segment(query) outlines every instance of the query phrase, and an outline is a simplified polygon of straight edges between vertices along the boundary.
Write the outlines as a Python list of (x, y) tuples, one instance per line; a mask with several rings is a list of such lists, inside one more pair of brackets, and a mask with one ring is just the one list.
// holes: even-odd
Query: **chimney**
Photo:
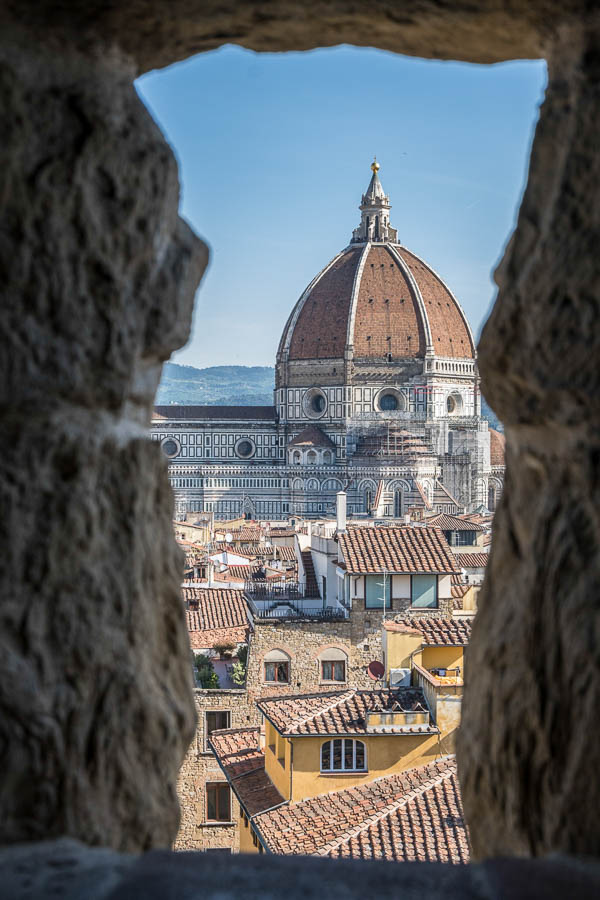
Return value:
[(406, 525), (410, 525), (411, 523), (411, 518), (410, 514), (405, 514), (404, 519), (404, 524)]
[(337, 530), (338, 533), (344, 533), (346, 530), (346, 506), (347, 496), (344, 491), (339, 491), (336, 496), (336, 508)]

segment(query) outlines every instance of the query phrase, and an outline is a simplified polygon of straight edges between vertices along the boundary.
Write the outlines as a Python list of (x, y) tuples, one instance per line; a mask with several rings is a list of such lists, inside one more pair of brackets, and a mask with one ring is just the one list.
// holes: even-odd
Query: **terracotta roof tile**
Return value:
[(505, 466), (505, 450), (506, 442), (505, 435), (491, 428), (489, 429), (490, 439), (490, 462), (492, 466)]
[(276, 553), (277, 557), (281, 560), (295, 562), (296, 558), (295, 549), (292, 547), (282, 547), (276, 546)]
[(335, 444), (318, 426), (310, 425), (301, 431), (298, 435), (288, 442), (288, 446), (309, 446), (322, 447), (330, 449), (335, 449)]
[(212, 732), (209, 738), (209, 744), (238, 799), (249, 816), (254, 816), (283, 803), (284, 799), (265, 773), (264, 752), (259, 748), (260, 728), (256, 728), (220, 730)]
[(426, 341), (421, 313), (408, 279), (386, 246), (372, 246), (365, 262), (357, 298), (353, 339), (355, 357), (374, 358), (386, 358), (391, 352), (392, 358), (425, 357)]
[(462, 574), (453, 574), (451, 577), (451, 593), (453, 598), (462, 598), (468, 592), (470, 585), (463, 582), (462, 578), (463, 578)]
[[(343, 358), (346, 342), (347, 326), (353, 283), (362, 252), (362, 248), (352, 248), (338, 259), (317, 281), (305, 300), (294, 327), (290, 347), (289, 359), (332, 358)], [(284, 338), (289, 328), (289, 322), (284, 331)]]
[[(372, 711), (429, 711), (421, 688), (402, 687), (395, 690), (353, 690), (264, 698), (257, 702), (258, 708), (282, 735), (324, 735), (367, 734), (367, 712)], [(398, 727), (393, 733), (434, 733), (438, 730), (431, 724)]]
[(457, 619), (449, 617), (423, 616), (416, 616), (410, 615), (397, 620), (403, 624), (419, 630), (423, 636), (423, 644), (431, 646), (465, 646), (469, 644), (471, 633), (471, 621), (466, 619)]
[(426, 522), (430, 525), (439, 527), (444, 531), (455, 531), (462, 530), (480, 532), (484, 531), (484, 528), (476, 522), (463, 517), (442, 513), (429, 518)]
[(489, 553), (461, 553), (456, 555), (457, 564), (462, 568), (485, 568), (489, 560)]
[(369, 574), (378, 573), (385, 569), (390, 572), (405, 573), (426, 573), (430, 572), (451, 573), (459, 571), (452, 553), (440, 529), (429, 526), (403, 526), (382, 528), (360, 527), (350, 529), (345, 533), (339, 535), (339, 543), (348, 571), (357, 574)]
[(188, 630), (192, 649), (203, 649), (213, 647), (223, 642), (239, 643), (246, 642), (248, 638), (249, 622), (247, 605), (242, 591), (228, 589), (183, 587), (182, 591), (185, 604)]
[(253, 822), (267, 846), (273, 853), (411, 861), (420, 859), (459, 863), (468, 862), (469, 851), (454, 757), (447, 757), (428, 765), (374, 780), (367, 784), (341, 790), (283, 806), (257, 816)]
[(475, 358), (475, 351), (468, 327), (458, 305), (441, 279), (419, 258), (402, 246), (398, 252), (410, 270), (419, 287), (424, 303), (433, 339), (434, 351), (438, 356), (453, 358)]

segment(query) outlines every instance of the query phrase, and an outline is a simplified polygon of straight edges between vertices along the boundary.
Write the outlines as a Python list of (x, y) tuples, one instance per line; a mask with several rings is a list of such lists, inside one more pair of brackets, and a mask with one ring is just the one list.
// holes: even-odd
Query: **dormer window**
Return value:
[(367, 772), (365, 743), (358, 740), (337, 738), (324, 743), (321, 748), (321, 773), (336, 772)]

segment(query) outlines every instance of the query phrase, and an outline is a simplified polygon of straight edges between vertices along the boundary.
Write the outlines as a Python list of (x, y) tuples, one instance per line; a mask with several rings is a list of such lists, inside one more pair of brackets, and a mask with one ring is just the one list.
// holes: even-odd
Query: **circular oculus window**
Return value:
[(238, 457), (244, 459), (249, 459), (254, 455), (256, 448), (254, 442), (248, 438), (242, 438), (235, 443), (235, 452)]
[(462, 413), (463, 405), (463, 399), (461, 395), (457, 393), (448, 396), (446, 401), (447, 411), (449, 415), (459, 415)]
[(377, 397), (376, 402), (376, 406), (379, 411), (387, 412), (396, 411), (404, 411), (405, 407), (404, 396), (397, 391), (388, 389), (380, 392)]
[(304, 411), (306, 415), (312, 418), (320, 418), (325, 412), (327, 408), (327, 399), (324, 393), (319, 388), (314, 388), (306, 392), (304, 397), (303, 404)]
[(161, 443), (161, 447), (164, 454), (168, 459), (173, 459), (179, 454), (180, 450), (180, 445), (179, 441), (175, 438), (171, 437), (166, 437)]

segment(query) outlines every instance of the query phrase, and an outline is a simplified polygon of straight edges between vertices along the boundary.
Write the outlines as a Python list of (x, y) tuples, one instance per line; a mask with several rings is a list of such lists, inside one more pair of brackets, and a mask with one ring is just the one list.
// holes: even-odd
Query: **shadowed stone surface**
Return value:
[(482, 63), (543, 56), (554, 40), (562, 22), (591, 13), (593, 5), (577, 0), (509, 0), (484, 0), (447, 3), (442, 0), (361, 0), (350, 5), (344, 0), (277, 0), (242, 0), (233, 4), (214, 0), (170, 0), (168, 16), (161, 0), (133, 0), (108, 6), (99, 0), (83, 4), (75, 0), (64, 0), (60, 4), (47, 0), (23, 5), (13, 0), (5, 5), (7, 16), (22, 17), (26, 8), (31, 26), (60, 47), (65, 33), (88, 53), (101, 41), (119, 47), (135, 61), (139, 71), (164, 66), (191, 55), (233, 42), (258, 51), (302, 50), (345, 43), (379, 48), (428, 58), (459, 59)]
[(103, 849), (89, 849), (76, 841), (64, 840), (15, 846), (0, 853), (0, 865), (3, 875), (0, 885), (0, 900), (44, 900), (52, 895), (67, 900), (166, 900), (196, 900), (200, 897), (236, 900), (241, 896), (279, 900), (283, 884), (291, 896), (320, 900), (323, 896), (359, 900), (373, 896), (391, 896), (406, 900), (544, 900), (556, 897), (584, 900), (597, 896), (600, 890), (600, 866), (595, 863), (558, 857), (542, 861), (531, 861), (500, 859), (472, 866), (426, 863), (396, 863), (367, 861), (321, 860), (309, 857), (292, 857), (245, 855), (218, 857), (197, 853), (173, 853), (154, 851), (139, 857), (123, 855)]
[(0, 842), (13, 842), (65, 834), (126, 850), (169, 845), (176, 834), (179, 816), (175, 787), (177, 773), (195, 725), (187, 634), (179, 592), (180, 560), (171, 529), (172, 498), (160, 449), (147, 440), (146, 428), (162, 361), (187, 338), (195, 288), (206, 262), (206, 250), (177, 215), (178, 184), (175, 160), (131, 86), (131, 68), (110, 58), (94, 63), (64, 48), (60, 57), (16, 42), (0, 47), (1, 132), (0, 187), (3, 211), (0, 238), (1, 307), (0, 312), (0, 545), (3, 551), (0, 572)]
[(504, 495), (495, 518), (493, 548), (466, 663), (466, 685), (459, 748), (459, 771), (465, 808), (476, 855), (565, 853), (600, 854), (600, 752), (595, 738), (600, 697), (600, 330), (600, 232), (598, 126), (600, 111), (600, 63), (598, 34), (565, 33), (554, 53), (549, 86), (534, 145), (529, 182), (513, 239), (498, 273), (500, 295), (480, 342), (480, 361), (484, 392), (506, 426), (508, 467)]
[[(175, 774), (193, 730), (193, 711), (165, 466), (143, 435), (162, 360), (187, 337), (193, 292), (207, 255), (177, 215), (178, 188), (174, 160), (131, 86), (134, 74), (231, 41), (259, 50), (302, 49), (347, 41), (423, 56), (484, 61), (548, 54), (551, 86), (534, 147), (531, 176), (515, 235), (499, 273), (500, 295), (480, 346), (484, 391), (508, 427), (508, 473), (486, 585), (469, 655), (462, 738), (459, 757), (464, 803), (476, 857), (502, 853), (599, 852), (599, 750), (595, 735), (599, 685), (598, 360), (598, 178), (597, 137), (600, 45), (595, 5), (575, 2), (356, 2), (200, 4), (199, 0), (133, 0), (121, 3), (10, 3), (1, 10), (0, 87), (2, 94), (0, 277), (2, 284), (1, 338), (0, 527), (4, 557), (0, 643), (0, 840), (11, 842), (64, 834), (126, 850), (166, 845), (176, 832)], [(462, 897), (577, 896), (576, 863), (547, 868), (512, 861), (453, 871), (425, 865), (404, 876), (403, 896)], [(225, 880), (252, 895), (281, 889), (264, 860), (211, 862), (155, 854), (132, 864), (115, 857), (115, 897), (142, 895), (174, 881), (181, 897), (222, 893)], [(276, 863), (305, 896), (345, 892), (373, 890), (398, 895), (400, 869), (353, 864), (325, 883), (323, 863), (289, 860)], [(583, 897), (598, 892), (584, 882)]]

